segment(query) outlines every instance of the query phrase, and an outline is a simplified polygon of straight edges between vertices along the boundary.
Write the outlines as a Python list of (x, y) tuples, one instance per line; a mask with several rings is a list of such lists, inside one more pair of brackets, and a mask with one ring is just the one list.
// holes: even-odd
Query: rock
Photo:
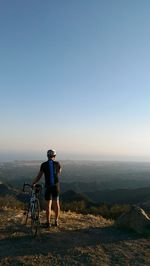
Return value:
[(116, 220), (115, 225), (116, 227), (121, 228), (131, 229), (138, 233), (143, 234), (150, 234), (150, 218), (143, 209), (137, 206), (132, 206), (130, 210), (127, 212), (123, 214)]

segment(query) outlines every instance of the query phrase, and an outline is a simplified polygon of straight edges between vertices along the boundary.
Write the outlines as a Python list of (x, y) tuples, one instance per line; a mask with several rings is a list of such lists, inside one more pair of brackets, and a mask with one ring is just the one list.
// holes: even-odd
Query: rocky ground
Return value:
[[(17, 266), (42, 265), (63, 265), (67, 266), (78, 265), (90, 265), (107, 266), (111, 265), (116, 266), (127, 266), (131, 265), (142, 266), (150, 265), (150, 238), (131, 232), (116, 229), (113, 225), (113, 221), (107, 220), (101, 217), (97, 217), (92, 215), (83, 215), (69, 212), (65, 213), (61, 213), (60, 224), (58, 228), (54, 227), (48, 229), (40, 228), (38, 236), (34, 238), (31, 237), (29, 223), (26, 227), (23, 222), (23, 211), (6, 209), (0, 210), (0, 265), (13, 265)], [(40, 215), (42, 224), (45, 220), (45, 214), (43, 211)]]

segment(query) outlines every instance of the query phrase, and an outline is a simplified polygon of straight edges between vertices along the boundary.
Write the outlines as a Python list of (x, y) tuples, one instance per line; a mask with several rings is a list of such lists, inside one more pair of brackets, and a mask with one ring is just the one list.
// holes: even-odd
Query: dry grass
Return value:
[[(0, 211), (0, 265), (26, 266), (33, 265), (43, 265), (47, 266), (54, 265), (77, 265), (120, 266), (124, 265), (125, 266), (132, 265), (143, 266), (150, 265), (150, 238), (145, 238), (132, 232), (118, 230), (113, 227), (113, 221), (104, 219), (103, 217), (91, 215), (85, 215), (68, 212), (61, 212), (60, 224), (58, 228), (54, 227), (47, 230), (42, 227), (36, 239), (34, 239), (30, 236), (29, 223), (27, 227), (22, 223), (23, 219), (23, 211), (7, 209), (6, 208)], [(41, 222), (45, 222), (45, 213), (41, 211)]]
[(5, 195), (7, 196), (0, 197), (0, 207), (1, 209), (6, 208), (20, 209), (23, 208), (23, 203), (16, 199), (14, 196), (10, 195)]

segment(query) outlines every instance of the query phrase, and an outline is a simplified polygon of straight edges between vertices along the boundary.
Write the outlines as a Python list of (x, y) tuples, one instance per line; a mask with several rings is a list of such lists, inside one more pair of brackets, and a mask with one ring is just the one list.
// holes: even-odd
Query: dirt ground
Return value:
[[(68, 212), (61, 213), (59, 228), (53, 226), (49, 229), (45, 229), (41, 227), (37, 237), (33, 238), (30, 233), (30, 220), (27, 226), (25, 227), (23, 211), (17, 210), (3, 209), (5, 210), (0, 210), (0, 265), (13, 265), (17, 266), (42, 265), (58, 265), (70, 266), (74, 265), (113, 266), (128, 266), (132, 265), (141, 266), (150, 266), (150, 237), (144, 237), (133, 232), (125, 231), (116, 229), (113, 225), (113, 221), (107, 220), (101, 217), (97, 217), (92, 215), (85, 215)], [(40, 213), (41, 223), (45, 222), (45, 212)]]

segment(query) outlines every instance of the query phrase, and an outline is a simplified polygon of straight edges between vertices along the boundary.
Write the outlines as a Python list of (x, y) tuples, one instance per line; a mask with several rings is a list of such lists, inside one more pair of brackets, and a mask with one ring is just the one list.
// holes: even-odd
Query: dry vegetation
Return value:
[(17, 198), (11, 195), (5, 195), (7, 196), (0, 197), (0, 207), (1, 209), (6, 208), (12, 208), (19, 209), (24, 207), (24, 204), (20, 201), (15, 199)]
[[(13, 265), (17, 266), (42, 265), (93, 265), (104, 266), (108, 265), (119, 266), (123, 265), (125, 266), (132, 265), (143, 266), (150, 265), (150, 238), (146, 238), (133, 232), (117, 230), (117, 229), (113, 227), (113, 221), (105, 219), (99, 216), (81, 214), (77, 214), (72, 212), (61, 212), (60, 224), (58, 228), (54, 227), (48, 230), (41, 228), (37, 238), (34, 239), (30, 236), (29, 223), (27, 227), (23, 223), (23, 211), (5, 208), (2, 208), (0, 214), (0, 265)], [(41, 211), (41, 222), (45, 222), (45, 213)]]

